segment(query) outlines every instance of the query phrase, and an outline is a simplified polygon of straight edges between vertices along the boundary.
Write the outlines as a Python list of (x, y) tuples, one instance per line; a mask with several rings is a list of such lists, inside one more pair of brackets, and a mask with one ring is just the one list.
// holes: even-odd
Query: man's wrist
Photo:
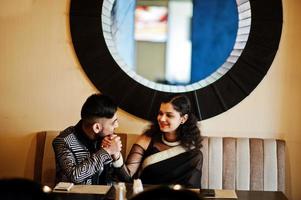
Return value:
[(105, 147), (102, 147), (102, 149), (106, 151), (110, 156), (111, 154), (110, 149)]
[(123, 164), (123, 158), (120, 152), (119, 155), (118, 159), (114, 160), (114, 157), (113, 160), (113, 166), (116, 168), (118, 168), (122, 166)]
[(116, 161), (120, 159), (121, 155), (121, 153), (119, 152), (117, 153), (112, 155), (113, 160)]

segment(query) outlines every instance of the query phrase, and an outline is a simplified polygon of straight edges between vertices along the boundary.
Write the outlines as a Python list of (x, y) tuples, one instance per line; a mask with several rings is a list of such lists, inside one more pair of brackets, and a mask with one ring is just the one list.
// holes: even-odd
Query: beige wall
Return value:
[[(69, 0), (0, 0), (0, 90), (1, 94), (0, 103), (0, 177), (24, 177), (31, 178), (33, 174), (33, 156), (35, 152), (35, 132), (43, 130), (60, 130), (69, 125), (76, 123), (79, 118), (80, 107), (87, 96), (96, 91), (81, 69), (73, 50), (69, 32), (68, 15)], [(301, 145), (301, 73), (300, 54), (298, 48), (301, 43), (301, 25), (300, 21), (301, 13), (301, 2), (297, 0), (284, 0), (283, 4), (284, 8), (284, 27), (280, 48), (270, 70), (267, 75), (253, 93), (241, 103), (225, 113), (202, 122), (201, 127), (204, 135), (234, 136), (249, 137), (282, 138), (287, 141), (287, 175), (288, 195), (292, 199), (301, 199), (301, 177), (299, 173), (301, 166), (301, 157), (299, 153)], [(118, 131), (122, 132), (141, 133), (147, 122), (119, 110), (120, 127)]]

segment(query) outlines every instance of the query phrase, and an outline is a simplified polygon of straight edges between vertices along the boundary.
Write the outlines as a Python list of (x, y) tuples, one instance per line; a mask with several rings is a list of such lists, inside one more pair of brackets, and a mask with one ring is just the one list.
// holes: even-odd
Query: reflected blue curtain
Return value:
[(205, 78), (211, 74), (223, 64), (232, 51), (235, 42), (238, 26), (238, 14), (236, 2), (235, 0), (193, 0), (193, 11), (191, 35), (192, 45), (191, 77), (191, 84)]

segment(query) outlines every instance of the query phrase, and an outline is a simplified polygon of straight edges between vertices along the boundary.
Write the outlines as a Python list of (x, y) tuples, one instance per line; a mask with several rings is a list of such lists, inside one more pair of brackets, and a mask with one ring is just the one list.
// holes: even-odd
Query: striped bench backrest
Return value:
[(204, 137), (202, 150), (204, 158), (203, 163), (202, 188), (223, 189), (251, 190), (268, 191), (285, 191), (285, 144), (284, 140), (266, 139), (240, 138)]

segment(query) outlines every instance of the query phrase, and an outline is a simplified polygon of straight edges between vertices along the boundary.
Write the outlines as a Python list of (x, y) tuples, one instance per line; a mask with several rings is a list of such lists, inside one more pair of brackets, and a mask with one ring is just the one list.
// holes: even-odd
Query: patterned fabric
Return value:
[[(103, 149), (97, 150), (93, 150), (82, 137), (79, 137), (79, 132), (76, 128), (76, 126), (71, 126), (60, 133), (53, 141), (53, 146), (55, 154), (56, 162), (56, 182), (63, 181), (72, 182), (76, 184), (99, 184), (99, 175), (101, 178), (106, 177), (103, 173), (109, 173), (104, 171), (105, 168), (110, 168), (112, 160), (111, 156)], [(111, 180), (103, 180), (104, 182)]]

